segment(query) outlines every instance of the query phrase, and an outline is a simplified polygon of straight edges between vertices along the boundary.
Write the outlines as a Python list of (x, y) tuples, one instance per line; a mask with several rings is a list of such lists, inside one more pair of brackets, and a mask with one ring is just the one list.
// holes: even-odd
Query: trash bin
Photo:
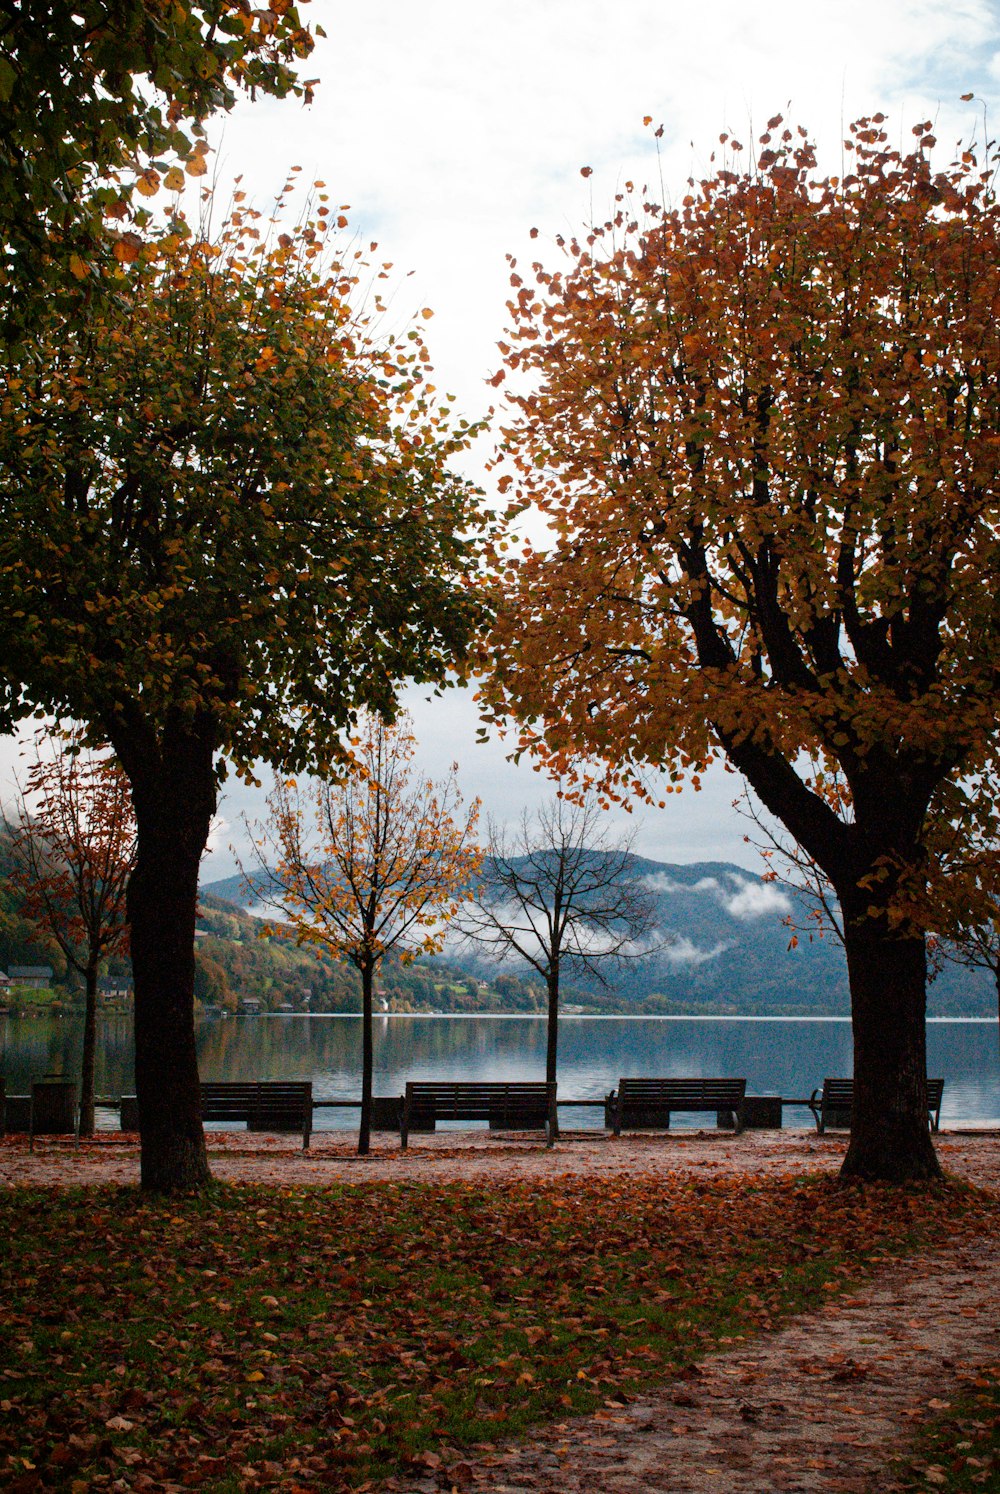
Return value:
[(76, 1085), (61, 1074), (49, 1074), (32, 1083), (32, 1114), (31, 1135), (50, 1135), (73, 1134), (75, 1130), (77, 1091)]

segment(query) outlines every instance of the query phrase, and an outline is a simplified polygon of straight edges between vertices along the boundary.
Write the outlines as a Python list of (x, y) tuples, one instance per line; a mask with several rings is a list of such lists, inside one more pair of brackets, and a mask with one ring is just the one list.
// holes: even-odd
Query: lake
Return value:
[[(603, 1098), (623, 1075), (746, 1076), (748, 1092), (807, 1097), (827, 1076), (852, 1074), (852, 1038), (847, 1018), (610, 1018), (566, 1016), (560, 1022), (559, 1092), (563, 1098)], [(361, 1024), (357, 1015), (312, 1016), (274, 1015), (200, 1019), (197, 1030), (200, 1071), (206, 1081), (265, 1078), (312, 1079), (315, 1099), (355, 1099), (360, 1092)], [(400, 1095), (408, 1079), (544, 1078), (545, 1020), (538, 1017), (471, 1017), (392, 1014), (375, 1019), (375, 1093)], [(942, 1126), (1000, 1126), (1000, 1061), (995, 1020), (933, 1019), (928, 1024), (928, 1072), (945, 1077)], [(78, 1072), (82, 1022), (74, 1017), (0, 1017), (0, 1064), (8, 1094), (27, 1093), (31, 1080), (51, 1071)], [(134, 1091), (131, 1019), (112, 1015), (100, 1024), (97, 1094), (115, 1096)], [(357, 1127), (356, 1110), (317, 1110), (316, 1130)], [(564, 1111), (563, 1125), (599, 1127), (603, 1117), (597, 1109)], [(807, 1110), (785, 1109), (786, 1125), (810, 1124)], [(678, 1128), (699, 1126), (698, 1115), (677, 1116)], [(98, 1123), (116, 1125), (113, 1113), (107, 1111)]]

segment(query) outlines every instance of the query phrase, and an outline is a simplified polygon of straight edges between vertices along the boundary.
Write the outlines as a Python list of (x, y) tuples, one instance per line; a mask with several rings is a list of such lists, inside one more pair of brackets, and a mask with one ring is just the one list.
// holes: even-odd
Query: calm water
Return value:
[[(602, 1098), (622, 1075), (747, 1076), (748, 1092), (804, 1098), (828, 1075), (848, 1075), (853, 1071), (850, 1023), (842, 1019), (690, 1018), (564, 1018), (560, 1024), (559, 1094), (565, 1098)], [(354, 1099), (360, 1092), (361, 1028), (358, 1016), (305, 1017), (276, 1015), (202, 1020), (198, 1028), (199, 1063), (203, 1079), (312, 1078), (315, 1099)], [(544, 1078), (545, 1026), (543, 1018), (392, 1016), (375, 1019), (375, 1093), (401, 1094), (407, 1079)], [(1000, 1062), (996, 1021), (942, 1020), (928, 1023), (929, 1072), (945, 1077), (942, 1125), (1000, 1125)], [(57, 1068), (72, 1076), (78, 1069), (82, 1023), (72, 1018), (0, 1018), (0, 1063), (8, 1093), (26, 1093), (31, 1080)], [(119, 1016), (102, 1024), (96, 1091), (109, 1096), (133, 1091), (131, 1021)], [(357, 1111), (319, 1110), (315, 1118), (317, 1129), (357, 1126)], [(588, 1127), (602, 1124), (600, 1109), (564, 1111), (563, 1124)], [(808, 1111), (785, 1110), (786, 1125), (809, 1123)], [(678, 1125), (698, 1126), (698, 1115), (678, 1116)]]

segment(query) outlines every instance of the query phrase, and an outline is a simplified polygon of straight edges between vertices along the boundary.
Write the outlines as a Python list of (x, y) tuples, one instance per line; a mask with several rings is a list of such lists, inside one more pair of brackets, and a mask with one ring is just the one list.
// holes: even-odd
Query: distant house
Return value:
[(133, 994), (133, 981), (131, 977), (123, 976), (109, 976), (99, 978), (98, 987), (98, 993), (103, 998), (114, 999), (131, 998)]
[(260, 998), (252, 997), (242, 997), (239, 1001), (237, 1009), (239, 1014), (259, 1014), (262, 1009), (262, 1002)]
[(9, 984), (24, 989), (45, 989), (50, 986), (54, 972), (51, 966), (21, 966), (11, 965), (8, 970)]

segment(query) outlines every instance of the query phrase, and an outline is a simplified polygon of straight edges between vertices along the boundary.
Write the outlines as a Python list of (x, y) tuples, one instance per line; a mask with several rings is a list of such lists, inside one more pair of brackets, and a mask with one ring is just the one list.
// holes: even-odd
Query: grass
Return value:
[(957, 1372), (953, 1384), (942, 1390), (940, 1413), (925, 1424), (912, 1451), (894, 1471), (898, 1482), (893, 1486), (906, 1491), (942, 1490), (946, 1494), (992, 1494), (1000, 1489), (1000, 1366), (1000, 1362), (973, 1373)]
[(0, 1487), (13, 1491), (200, 1488), (213, 1491), (375, 1488), (388, 1477), (454, 1466), (483, 1444), (528, 1430), (532, 1425), (626, 1400), (677, 1372), (709, 1349), (733, 1343), (855, 1282), (875, 1263), (904, 1253), (933, 1233), (995, 1226), (995, 1208), (967, 1189), (845, 1189), (828, 1180), (572, 1181), (503, 1187), (384, 1184), (304, 1190), (233, 1187), (183, 1201), (149, 1202), (131, 1190), (10, 1190), (0, 1205)]

